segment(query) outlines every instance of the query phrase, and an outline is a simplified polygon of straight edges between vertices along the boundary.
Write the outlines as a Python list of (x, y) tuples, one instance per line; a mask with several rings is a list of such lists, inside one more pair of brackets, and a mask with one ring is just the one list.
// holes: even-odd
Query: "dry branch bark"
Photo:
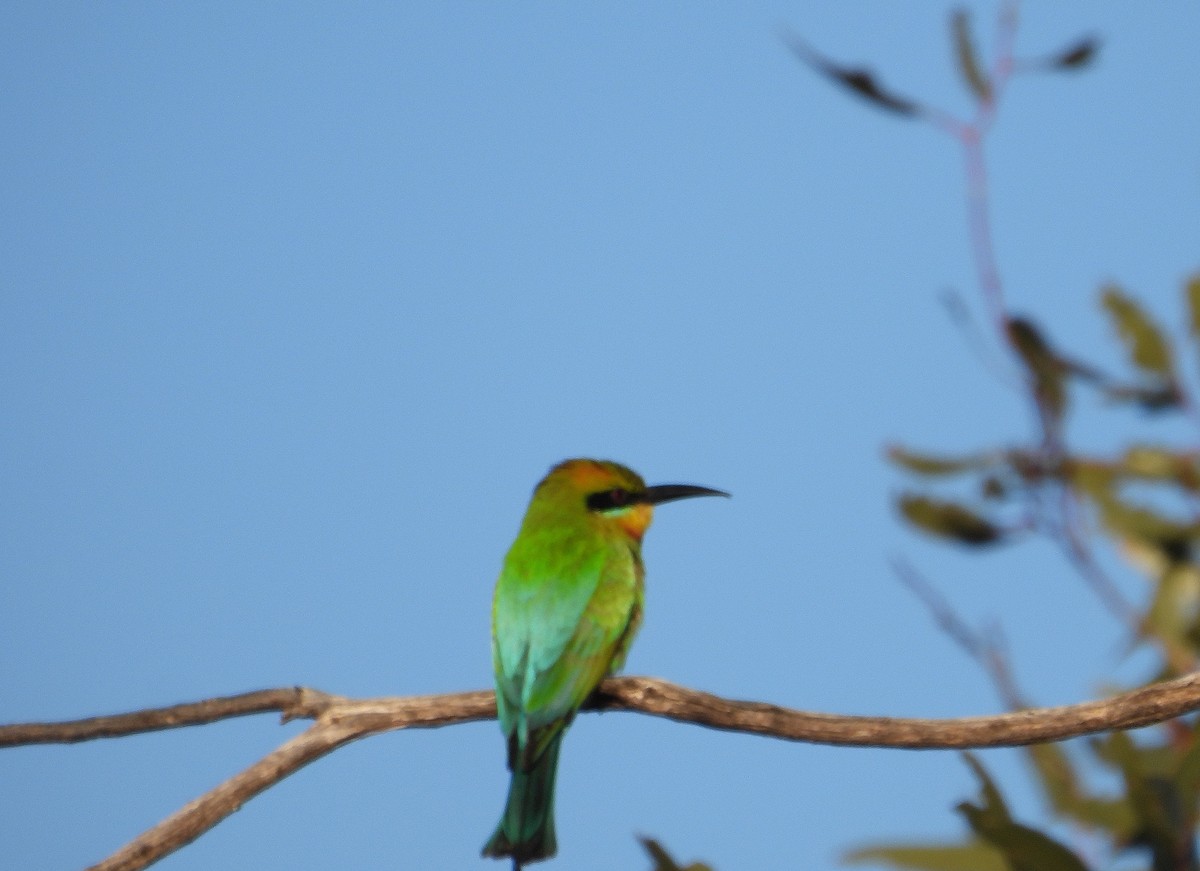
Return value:
[(14, 724), (0, 727), (0, 747), (47, 743), (72, 743), (101, 738), (116, 737), (183, 726), (198, 725), (234, 717), (273, 711), (292, 713), (288, 719), (309, 716), (302, 711), (312, 696), (329, 697), (316, 691), (296, 687), (263, 690), (111, 716), (102, 716), (63, 722)]
[[(280, 711), (284, 721), (300, 718), (315, 719), (314, 725), (232, 778), (187, 805), (93, 867), (92, 871), (138, 871), (197, 838), (258, 794), (300, 768), (343, 745), (376, 733), (407, 728), (430, 728), (496, 717), (495, 697), (491, 691), (356, 700), (298, 687), (274, 689), (131, 713), (59, 723), (31, 723), (0, 726), (0, 747), (40, 743), (68, 743), (202, 723), (267, 711)], [(980, 748), (1050, 742), (1093, 733), (1152, 725), (1200, 709), (1200, 672), (1107, 699), (1054, 708), (1033, 709), (997, 715), (952, 719), (931, 719), (833, 715), (800, 711), (758, 702), (731, 700), (649, 677), (607, 678), (583, 708), (588, 711), (635, 711), (717, 729), (750, 733), (789, 740), (838, 745), (919, 749)]]

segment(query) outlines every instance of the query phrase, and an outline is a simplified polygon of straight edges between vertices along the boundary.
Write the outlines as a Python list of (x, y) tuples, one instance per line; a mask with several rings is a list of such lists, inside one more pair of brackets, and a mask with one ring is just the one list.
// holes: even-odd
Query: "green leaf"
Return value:
[(1088, 743), (1097, 758), (1118, 772), (1131, 772), (1136, 775), (1166, 775), (1174, 765), (1171, 747), (1164, 745), (1152, 745), (1140, 746), (1133, 742), (1127, 732), (1115, 732), (1089, 739)]
[(1088, 797), (1081, 798), (1066, 811), (1065, 815), (1084, 824), (1108, 831), (1114, 839), (1118, 840), (1126, 836), (1133, 826), (1135, 818), (1133, 811), (1126, 798), (1122, 796), (1111, 798)]
[(1181, 799), (1185, 807), (1195, 808), (1200, 794), (1200, 737), (1197, 733), (1195, 727), (1200, 727), (1200, 720), (1197, 720), (1192, 731), (1191, 744), (1181, 758), (1177, 767), (1176, 778)]
[(993, 544), (1002, 538), (1003, 530), (966, 508), (954, 503), (934, 500), (926, 497), (904, 494), (898, 498), (899, 508), (908, 521), (921, 529), (934, 535), (971, 545)]
[(990, 102), (992, 98), (992, 87), (978, 60), (970, 24), (970, 17), (967, 10), (960, 8), (953, 11), (951, 18), (952, 36), (959, 70), (972, 94), (981, 102)]
[(1190, 316), (1190, 328), (1193, 336), (1200, 336), (1200, 272), (1188, 280), (1185, 291), (1187, 297)]
[(1140, 445), (1135, 445), (1127, 450), (1122, 461), (1123, 471), (1136, 477), (1173, 480), (1178, 463), (1176, 455), (1169, 450)]
[[(1088, 871), (1087, 867), (1074, 852), (1055, 839), (1038, 830), (1016, 823), (991, 829), (981, 827), (968, 813), (968, 820), (980, 835), (1002, 853), (1012, 871)], [(970, 809), (971, 805), (964, 803), (959, 809)]]
[(1001, 871), (1008, 871), (1008, 866), (1000, 852), (985, 842), (978, 841), (966, 844), (883, 845), (857, 849), (844, 855), (841, 861), (847, 864), (882, 863), (896, 868), (920, 871)]
[(1048, 743), (1030, 745), (1024, 748), (1038, 775), (1044, 793), (1049, 803), (1054, 810), (1061, 813), (1075, 801), (1079, 793), (1079, 781), (1074, 769), (1063, 747), (1057, 744)]
[(1032, 321), (1024, 318), (1015, 317), (1009, 319), (1006, 325), (1009, 341), (1025, 365), (1032, 380), (1035, 396), (1046, 417), (1051, 420), (1061, 420), (1066, 408), (1067, 396), (1064, 378), (1066, 368)]
[(1117, 495), (1117, 476), (1123, 469), (1103, 469), (1094, 463), (1089, 469), (1080, 463), (1072, 472), (1072, 482), (1092, 499), (1105, 526), (1112, 533), (1122, 539), (1133, 539), (1158, 549), (1176, 559), (1182, 559), (1188, 554), (1191, 540), (1200, 537), (1200, 521), (1182, 523), (1163, 516), (1147, 508), (1129, 503)]
[(1193, 603), (1200, 599), (1200, 581), (1193, 566), (1162, 560), (1166, 567), (1158, 579), (1151, 604), (1142, 620), (1142, 632), (1181, 645), (1188, 644), (1187, 633), (1191, 627)]
[(703, 863), (695, 862), (685, 866), (678, 865), (665, 849), (654, 839), (639, 837), (639, 841), (655, 863), (652, 871), (712, 871), (711, 867)]
[(1169, 482), (1189, 490), (1200, 490), (1200, 469), (1197, 465), (1195, 456), (1184, 453), (1177, 453), (1169, 449), (1144, 445), (1134, 445), (1127, 450), (1120, 464), (1120, 472), (1131, 477)]
[(1146, 372), (1156, 375), (1170, 382), (1174, 381), (1172, 360), (1169, 346), (1156, 326), (1136, 303), (1114, 286), (1110, 286), (1103, 292), (1102, 303), (1113, 319), (1119, 334), (1126, 345), (1134, 365)]
[[(1173, 754), (1169, 747), (1156, 746), (1140, 747), (1125, 733), (1117, 732), (1094, 744), (1102, 756), (1119, 767), (1125, 780), (1126, 791), (1137, 818), (1137, 827), (1130, 840), (1131, 845), (1148, 847), (1152, 853), (1154, 869), (1161, 871), (1194, 866), (1193, 811), (1182, 802), (1176, 786), (1168, 776)], [(1191, 855), (1192, 863), (1181, 862), (1182, 858)]]
[(890, 446), (887, 451), (888, 458), (893, 462), (913, 472), (929, 476), (950, 475), (983, 468), (993, 464), (992, 456), (978, 455), (959, 457), (944, 457), (918, 453), (899, 446)]
[(1200, 529), (1195, 523), (1185, 525), (1164, 517), (1148, 509), (1131, 505), (1112, 494), (1093, 493), (1103, 524), (1119, 537), (1148, 545), (1173, 559), (1183, 558), (1189, 553), (1191, 540), (1197, 537)]
[(1025, 750), (1035, 769), (1046, 799), (1057, 815), (1067, 817), (1087, 826), (1113, 832), (1119, 837), (1129, 832), (1133, 821), (1132, 811), (1123, 797), (1110, 799), (1093, 797), (1085, 792), (1066, 751), (1061, 744), (1047, 743), (1027, 746)]
[(1048, 60), (1046, 65), (1053, 69), (1074, 70), (1079, 70), (1091, 63), (1094, 59), (1099, 49), (1099, 41), (1093, 37), (1085, 37), (1078, 42), (1070, 46)]
[(644, 848), (651, 858), (655, 863), (653, 871), (680, 871), (679, 867), (662, 846), (656, 841), (652, 839), (641, 837), (640, 840)]
[(1086, 867), (1074, 852), (1044, 833), (1016, 822), (1012, 819), (999, 791), (981, 763), (971, 754), (965, 753), (964, 758), (974, 771), (981, 784), (981, 806), (962, 801), (957, 807), (977, 835), (1002, 853), (1011, 871), (1087, 871)]
[(973, 771), (980, 783), (983, 808), (975, 808), (989, 824), (998, 825), (1012, 822), (1008, 809), (998, 788), (983, 765), (973, 753), (967, 751), (962, 753), (963, 759)]
[(921, 110), (916, 102), (884, 88), (876, 80), (869, 70), (840, 65), (824, 57), (809, 46), (795, 34), (785, 33), (784, 38), (792, 52), (803, 62), (825, 77), (848, 88), (877, 107), (907, 117), (919, 116)]

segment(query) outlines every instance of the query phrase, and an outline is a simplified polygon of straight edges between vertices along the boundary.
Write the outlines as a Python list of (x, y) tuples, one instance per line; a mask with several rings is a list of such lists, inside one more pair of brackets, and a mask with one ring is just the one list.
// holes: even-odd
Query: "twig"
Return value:
[(1016, 683), (1011, 670), (999, 626), (994, 626), (990, 632), (982, 633), (971, 628), (931, 584), (904, 559), (897, 557), (892, 560), (893, 569), (902, 582), (925, 606), (940, 629), (987, 672), (1001, 698), (1010, 710), (1021, 710), (1029, 708)]
[(963, 336), (969, 349), (986, 369), (990, 370), (999, 382), (1011, 389), (1022, 391), (1027, 390), (1027, 381), (1012, 368), (1010, 360), (1000, 358), (989, 344), (976, 323), (968, 306), (960, 294), (952, 288), (948, 288), (940, 294), (940, 299), (952, 322), (959, 330)]
[(1079, 502), (1072, 487), (1063, 487), (1061, 492), (1060, 513), (1063, 523), (1058, 531), (1061, 546), (1081, 576), (1111, 615), (1133, 633), (1139, 632), (1138, 612), (1125, 598), (1117, 586), (1095, 560), (1085, 540)]
[(967, 188), (967, 212), (972, 252), (978, 282), (986, 301), (999, 339), (1006, 342), (1007, 307), (994, 248), (990, 220), (990, 205), (987, 168), (984, 152), (984, 140), (992, 128), (1001, 96), (1013, 71), (1013, 48), (1017, 27), (1019, 3), (1011, 0), (1002, 9), (998, 18), (996, 43), (991, 78), (990, 98), (979, 102), (975, 119), (971, 122), (939, 126), (960, 142), (962, 147)]

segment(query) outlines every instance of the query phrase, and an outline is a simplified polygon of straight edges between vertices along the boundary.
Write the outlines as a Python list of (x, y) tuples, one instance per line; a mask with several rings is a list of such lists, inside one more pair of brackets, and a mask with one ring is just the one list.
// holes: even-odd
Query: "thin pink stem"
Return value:
[(1003, 286), (998, 267), (992, 237), (987, 170), (982, 137), (976, 126), (972, 125), (965, 130), (962, 139), (967, 187), (967, 211), (971, 247), (978, 281), (985, 298), (997, 334), (1003, 342), (1007, 342), (1007, 315), (1004, 299)]

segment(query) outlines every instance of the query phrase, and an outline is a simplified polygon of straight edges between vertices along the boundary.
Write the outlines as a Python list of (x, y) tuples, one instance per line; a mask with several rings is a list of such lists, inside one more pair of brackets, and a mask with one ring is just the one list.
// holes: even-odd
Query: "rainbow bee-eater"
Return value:
[(556, 854), (553, 802), (557, 762), (564, 731), (582, 704), (604, 677), (621, 668), (642, 618), (644, 573), (640, 547), (656, 504), (689, 497), (727, 495), (721, 491), (690, 485), (647, 486), (639, 475), (622, 465), (601, 460), (571, 459), (554, 466), (535, 489), (518, 534), (505, 559), (493, 596), (492, 647), (499, 723), (507, 740), (507, 763), (512, 773), (507, 803), (497, 829), (482, 850), (485, 857), (512, 857), (514, 868)]

